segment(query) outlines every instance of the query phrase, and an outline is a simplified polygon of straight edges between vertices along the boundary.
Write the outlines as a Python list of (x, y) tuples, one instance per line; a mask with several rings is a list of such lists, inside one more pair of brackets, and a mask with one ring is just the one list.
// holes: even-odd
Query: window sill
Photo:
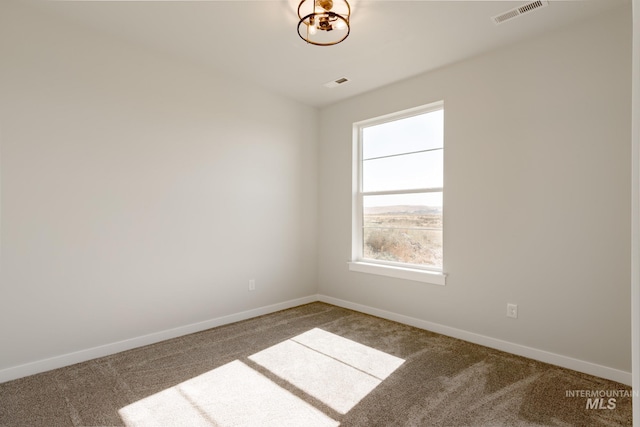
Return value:
[(349, 270), (364, 273), (380, 275), (396, 278), (422, 282), (444, 286), (446, 283), (446, 275), (445, 273), (416, 269), (392, 266), (363, 262), (349, 262)]

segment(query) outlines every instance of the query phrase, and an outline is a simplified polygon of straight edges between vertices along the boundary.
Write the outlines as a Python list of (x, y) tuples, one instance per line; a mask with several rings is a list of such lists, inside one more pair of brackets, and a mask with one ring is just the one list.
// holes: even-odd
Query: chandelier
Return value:
[(300, 19), (298, 23), (297, 30), (300, 37), (308, 43), (320, 46), (329, 46), (337, 44), (346, 39), (350, 32), (349, 18), (351, 11), (349, 4), (346, 0), (302, 0), (298, 7), (298, 15)]

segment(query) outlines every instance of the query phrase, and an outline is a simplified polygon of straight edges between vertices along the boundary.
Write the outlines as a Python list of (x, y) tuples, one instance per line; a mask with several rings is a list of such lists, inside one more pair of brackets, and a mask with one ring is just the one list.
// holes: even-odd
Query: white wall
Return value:
[[(620, 10), (540, 39), (485, 55), (366, 94), (322, 110), (319, 149), (317, 111), (220, 76), (4, 2), (0, 4), (0, 299), (0, 374), (20, 365), (262, 307), (319, 293), (332, 297), (630, 372), (630, 150), (630, 11)], [(442, 287), (349, 272), (350, 234), (351, 122), (442, 99), (446, 102), (445, 251), (448, 286)], [(519, 320), (506, 319), (506, 302), (519, 303)], [(320, 194), (317, 198), (317, 149), (320, 153)], [(247, 280), (257, 279), (257, 291), (247, 293)], [(319, 254), (316, 266), (316, 214), (318, 210)]]
[[(625, 7), (552, 34), (434, 71), (325, 108), (321, 112), (319, 224), (319, 292), (329, 297), (572, 358), (628, 373), (631, 369), (630, 324), (630, 195), (631, 12)], [(445, 101), (445, 153), (444, 248), (447, 283), (445, 287), (348, 271), (351, 225), (351, 123), (439, 100)], [(506, 302), (519, 304), (519, 319), (506, 318)]]
[[(0, 302), (0, 370), (69, 353), (311, 295), (316, 294), (317, 111), (222, 76), (120, 42), (4, 1), (0, 15), (0, 133), (2, 204)], [(256, 279), (257, 291), (249, 293), (248, 279)]]

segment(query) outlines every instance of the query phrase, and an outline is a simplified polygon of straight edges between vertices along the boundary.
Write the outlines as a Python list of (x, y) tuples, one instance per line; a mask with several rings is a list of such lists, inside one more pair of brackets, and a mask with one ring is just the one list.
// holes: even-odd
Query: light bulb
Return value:
[(335, 28), (339, 30), (342, 30), (346, 28), (347, 26), (346, 22), (344, 20), (340, 19), (339, 18), (335, 24)]
[(308, 33), (311, 35), (315, 35), (317, 33), (317, 29), (315, 25), (310, 25), (312, 24), (308, 25)]

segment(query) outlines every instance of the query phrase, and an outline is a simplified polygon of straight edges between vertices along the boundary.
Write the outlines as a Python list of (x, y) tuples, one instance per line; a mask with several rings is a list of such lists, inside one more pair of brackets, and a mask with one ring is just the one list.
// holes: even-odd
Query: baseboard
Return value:
[(58, 356), (0, 370), (0, 383), (105, 356), (216, 327), (294, 307), (301, 305), (319, 301), (383, 318), (460, 339), (470, 342), (521, 356), (629, 385), (632, 385), (632, 374), (627, 372), (569, 357), (501, 340), (459, 329), (343, 300), (323, 295), (312, 295), (305, 297), (241, 312), (121, 341)]
[(143, 346), (216, 327), (259, 316), (313, 302), (319, 301), (317, 295), (309, 296), (241, 312), (192, 324), (108, 344), (50, 358), (0, 370), (0, 383), (86, 361)]
[(460, 339), (470, 342), (510, 353), (573, 370), (628, 385), (632, 385), (632, 374), (627, 372), (565, 356), (501, 340), (451, 327), (387, 311), (347, 301), (323, 295), (318, 295), (318, 300), (330, 304), (383, 318)]

